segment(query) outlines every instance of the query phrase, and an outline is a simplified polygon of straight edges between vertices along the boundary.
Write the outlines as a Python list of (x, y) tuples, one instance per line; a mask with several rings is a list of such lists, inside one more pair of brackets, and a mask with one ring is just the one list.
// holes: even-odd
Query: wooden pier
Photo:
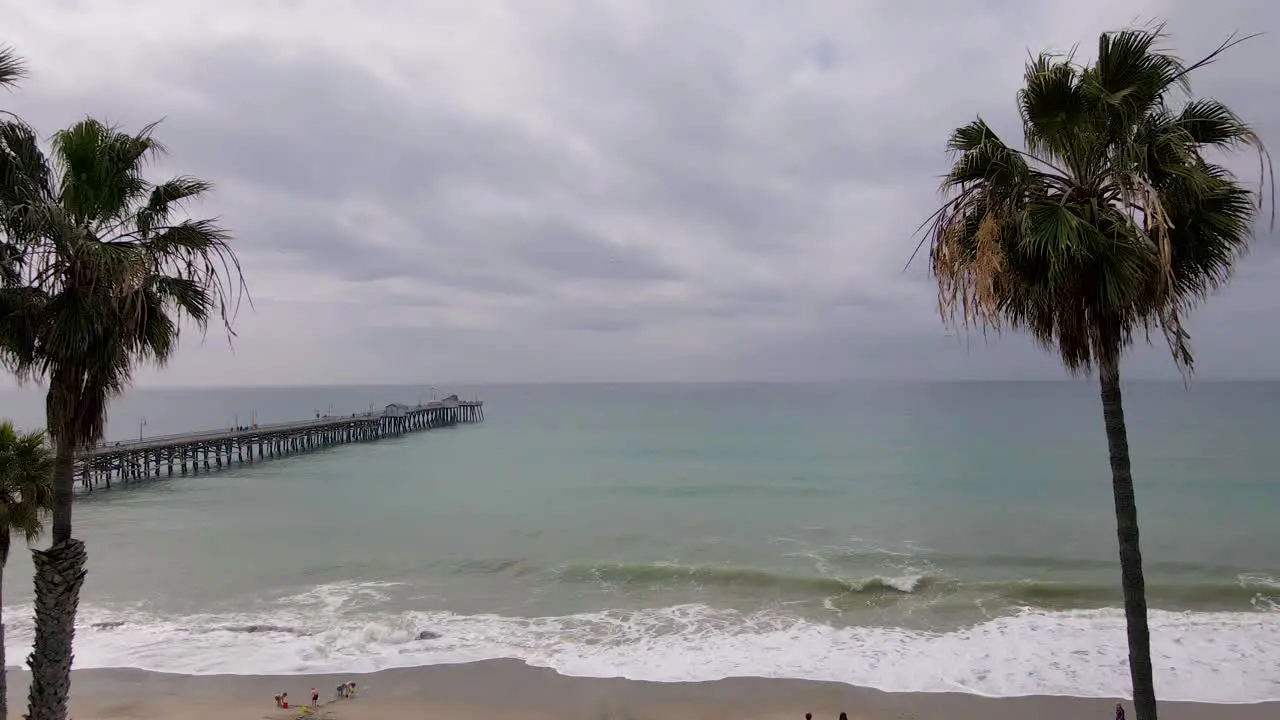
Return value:
[(375, 440), (429, 429), (484, 421), (483, 402), (458, 400), (457, 395), (416, 406), (393, 404), (379, 411), (341, 416), (326, 415), (303, 421), (146, 438), (137, 441), (101, 443), (77, 454), (77, 470), (84, 492), (99, 487), (111, 488), (113, 482), (126, 484), (155, 477), (205, 473), (229, 467), (234, 463), (248, 463), (331, 447), (335, 445)]

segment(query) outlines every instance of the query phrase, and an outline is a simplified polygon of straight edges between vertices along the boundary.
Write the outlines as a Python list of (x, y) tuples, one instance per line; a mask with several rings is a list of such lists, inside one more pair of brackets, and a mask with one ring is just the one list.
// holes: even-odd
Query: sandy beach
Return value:
[[(388, 720), (401, 718), (462, 719), (644, 719), (707, 720), (729, 718), (796, 720), (811, 712), (816, 719), (834, 719), (841, 710), (861, 720), (899, 720), (941, 718), (952, 720), (1074, 720), (1086, 718), (1111, 719), (1113, 700), (1060, 697), (986, 698), (966, 694), (890, 693), (832, 683), (754, 678), (737, 678), (701, 683), (654, 683), (615, 679), (573, 678), (513, 661), (486, 661), (477, 663), (391, 670), (356, 676), (183, 676), (132, 670), (87, 670), (74, 673), (71, 716), (79, 720), (154, 718), (158, 720), (288, 720), (300, 716), (297, 711), (275, 709), (272, 696), (285, 690), (292, 700), (305, 702), (312, 686), (321, 692), (322, 705), (314, 716), (331, 720)], [(1162, 704), (1161, 717), (1167, 720), (1257, 720), (1280, 717), (1280, 702), (1244, 705)], [(20, 717), (25, 708), (26, 672), (10, 669), (11, 717)], [(358, 698), (333, 702), (335, 686), (346, 680), (355, 680), (362, 688)]]

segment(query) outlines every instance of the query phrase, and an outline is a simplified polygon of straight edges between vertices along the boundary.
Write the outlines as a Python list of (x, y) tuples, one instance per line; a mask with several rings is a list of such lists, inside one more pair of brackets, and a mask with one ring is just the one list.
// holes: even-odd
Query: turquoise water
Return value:
[[(283, 672), (354, 670), (507, 656), (575, 673), (675, 679), (741, 674), (819, 677), (894, 689), (964, 689), (987, 693), (1123, 694), (1125, 682), (1114, 525), (1104, 436), (1095, 385), (1082, 382), (817, 385), (612, 385), (439, 388), (485, 399), (487, 421), (85, 497), (76, 506), (77, 535), (89, 543), (91, 561), (77, 646), (78, 667), (124, 665), (182, 672)], [(1280, 659), (1280, 486), (1276, 484), (1274, 434), (1280, 423), (1280, 383), (1201, 383), (1191, 385), (1132, 383), (1126, 396), (1148, 581), (1164, 681), (1190, 699), (1245, 700), (1280, 696), (1273, 678)], [(136, 437), (142, 416), (154, 434), (276, 420), (431, 398), (432, 387), (137, 391), (113, 407), (109, 439)], [(5, 576), (11, 642), (29, 642), (29, 561), (19, 549)], [(8, 404), (19, 421), (38, 416), (38, 398), (14, 396)], [(1226, 687), (1210, 675), (1225, 663), (1241, 667)]]

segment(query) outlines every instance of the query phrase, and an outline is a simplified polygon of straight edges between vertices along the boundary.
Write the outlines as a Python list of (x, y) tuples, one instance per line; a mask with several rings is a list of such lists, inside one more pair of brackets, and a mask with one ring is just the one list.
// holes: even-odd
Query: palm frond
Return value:
[(97, 228), (126, 216), (151, 187), (142, 174), (146, 159), (162, 149), (150, 138), (149, 129), (131, 136), (90, 117), (53, 135), (52, 147), (61, 171), (60, 195), (62, 204), (70, 213), (76, 224)]
[(1106, 114), (1119, 113), (1133, 122), (1174, 88), (1189, 93), (1191, 89), (1187, 79), (1186, 66), (1180, 59), (1162, 49), (1159, 44), (1167, 37), (1162, 23), (1153, 28), (1124, 30), (1102, 33), (1099, 37), (1097, 57), (1085, 84)]
[(1030, 153), (1049, 158), (1061, 158), (1067, 166), (1080, 171), (1089, 159), (1079, 155), (1088, 146), (1081, 137), (1089, 110), (1079, 82), (1079, 72), (1069, 56), (1065, 58), (1043, 53), (1027, 65), (1024, 75), (1024, 87), (1017, 93), (1024, 130), (1024, 141)]
[(978, 119), (956, 130), (948, 141), (948, 148), (959, 155), (944, 181), (944, 187), (959, 188), (971, 183), (984, 183), (1015, 192), (1033, 178), (1033, 173), (1023, 154), (1004, 143), (984, 121)]
[(1199, 178), (1187, 178), (1171, 184), (1165, 189), (1166, 204), (1171, 210), (1174, 280), (1178, 297), (1189, 307), (1199, 302), (1223, 286), (1231, 277), (1236, 260), (1247, 252), (1257, 208), (1254, 194), (1232, 179), (1227, 169), (1205, 164)]
[(147, 238), (156, 227), (168, 224), (174, 211), (188, 201), (199, 197), (212, 190), (212, 184), (196, 178), (184, 176), (172, 179), (153, 187), (148, 202), (138, 212), (136, 216), (137, 232), (141, 238)]
[(1173, 130), (1183, 134), (1187, 144), (1200, 147), (1218, 147), (1229, 150), (1236, 149), (1240, 144), (1251, 145), (1260, 144), (1256, 133), (1229, 108), (1220, 102), (1212, 99), (1194, 99), (1186, 104), (1178, 115)]
[(38, 228), (44, 226), (41, 215), (53, 199), (50, 189), (51, 168), (39, 146), (37, 134), (29, 125), (17, 120), (0, 121), (0, 228), (14, 241), (25, 241), (38, 234)]
[[(155, 228), (152, 237), (139, 243), (152, 261), (156, 274), (190, 280), (200, 286), (207, 295), (205, 302), (194, 304), (179, 304), (174, 307), (191, 318), (202, 331), (207, 327), (212, 309), (216, 308), (225, 330), (232, 335), (231, 324), (239, 308), (240, 298), (248, 296), (238, 258), (229, 244), (230, 236), (214, 219), (187, 220), (161, 228)], [(189, 311), (200, 308), (204, 309), (196, 314)]]
[(0, 362), (21, 379), (28, 377), (39, 368), (38, 350), (48, 296), (38, 288), (27, 286), (14, 287), (0, 288)]
[(12, 46), (0, 46), (0, 87), (11, 87), (27, 75), (27, 67), (25, 63)]
[(0, 287), (10, 287), (19, 283), (22, 277), (21, 268), (24, 254), (22, 248), (14, 243), (6, 242), (0, 242)]

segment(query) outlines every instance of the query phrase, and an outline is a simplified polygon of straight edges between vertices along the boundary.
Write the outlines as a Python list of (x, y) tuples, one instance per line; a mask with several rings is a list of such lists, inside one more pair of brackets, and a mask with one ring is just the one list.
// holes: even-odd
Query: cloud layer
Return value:
[[(980, 113), (1009, 136), (1017, 134), (1013, 97), (1027, 52), (1094, 43), (1098, 32), (1154, 16), (1168, 18), (1175, 46), (1187, 56), (1208, 51), (1230, 32), (1277, 30), (1280, 9), (1262, 3), (1084, 2), (1068, 4), (978, 0), (963, 3), (713, 0), (661, 4), (636, 0), (417, 2), (265, 1), (89, 3), (0, 1), (3, 37), (29, 60), (33, 74), (17, 92), (0, 101), (47, 132), (89, 114), (134, 127), (163, 118), (158, 134), (171, 152), (158, 170), (210, 178), (219, 188), (203, 210), (233, 228), (257, 308), (240, 314), (233, 354), (220, 336), (190, 337), (170, 369), (139, 375), (149, 385), (377, 382), (1022, 377), (1057, 377), (1056, 365), (1016, 337), (966, 343), (942, 330), (922, 266), (902, 272), (948, 159), (941, 149), (948, 130)], [(1280, 334), (1271, 330), (1280, 300), (1271, 278), (1280, 265), (1267, 232), (1233, 287), (1196, 317), (1202, 374), (1273, 377), (1280, 364)], [(1270, 139), (1280, 128), (1275, 46), (1262, 38), (1238, 49), (1198, 78), (1198, 91), (1230, 102)], [(1170, 374), (1158, 352), (1135, 353), (1131, 375)]]

